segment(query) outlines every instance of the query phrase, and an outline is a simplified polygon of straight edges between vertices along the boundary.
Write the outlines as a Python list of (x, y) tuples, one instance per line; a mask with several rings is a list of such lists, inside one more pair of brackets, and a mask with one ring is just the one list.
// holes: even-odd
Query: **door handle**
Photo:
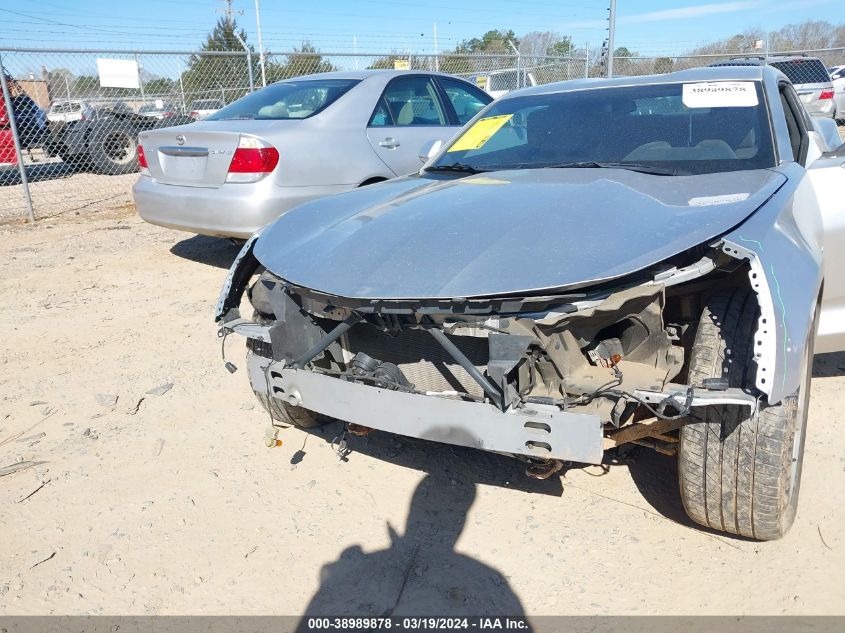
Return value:
[(400, 146), (400, 143), (391, 137), (388, 137), (378, 143), (379, 146), (389, 149), (394, 149)]

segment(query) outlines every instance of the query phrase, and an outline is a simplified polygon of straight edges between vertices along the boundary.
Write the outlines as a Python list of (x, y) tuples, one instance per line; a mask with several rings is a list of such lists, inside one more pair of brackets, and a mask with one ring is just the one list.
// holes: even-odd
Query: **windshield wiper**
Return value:
[(671, 176), (682, 175), (689, 175), (689, 172), (682, 171), (676, 169), (664, 168), (636, 163), (616, 162), (578, 161), (547, 165), (544, 167), (553, 168), (612, 168), (625, 169), (642, 173), (657, 175)]
[(426, 168), (426, 171), (439, 172), (457, 172), (473, 174), (481, 173), (488, 170), (481, 169), (459, 162), (446, 165), (436, 165)]

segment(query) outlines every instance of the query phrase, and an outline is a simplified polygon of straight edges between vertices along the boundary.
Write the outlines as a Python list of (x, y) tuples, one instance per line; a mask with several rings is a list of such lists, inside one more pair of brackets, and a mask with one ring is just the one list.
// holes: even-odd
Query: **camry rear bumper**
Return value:
[(248, 360), (248, 372), (253, 389), (290, 404), (359, 425), (406, 436), (497, 452), (586, 463), (600, 463), (603, 455), (603, 428), (599, 416), (563, 412), (554, 406), (534, 405), (505, 412), (488, 403), (470, 402), (396, 391), (355, 383), (305, 370), (285, 369), (284, 364), (252, 354)]
[(246, 238), (293, 207), (317, 198), (349, 190), (350, 185), (331, 185), (292, 187), (277, 186), (269, 177), (255, 184), (230, 183), (216, 188), (170, 185), (157, 182), (148, 176), (140, 176), (133, 188), (134, 199), (139, 215), (148, 222), (169, 228), (205, 235), (220, 237)]

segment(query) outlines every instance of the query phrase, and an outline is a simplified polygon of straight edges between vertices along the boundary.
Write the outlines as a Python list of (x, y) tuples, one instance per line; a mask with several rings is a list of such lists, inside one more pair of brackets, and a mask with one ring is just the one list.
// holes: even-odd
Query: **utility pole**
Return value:
[(607, 71), (607, 78), (613, 78), (613, 60), (615, 48), (616, 13), (617, 5), (616, 0), (610, 0), (608, 24), (608, 48)]
[[(221, 0), (226, 4), (226, 8), (218, 11), (223, 12), (226, 16), (227, 23), (231, 26), (233, 25), (233, 17), (234, 11), (232, 5), (234, 0)], [(241, 10), (238, 14), (242, 14)]]
[(265, 59), (263, 45), (260, 17), (260, 0), (255, 0), (255, 4), (256, 22), (258, 39), (259, 53), (259, 59), (262, 81), (262, 86), (266, 86), (266, 82)]

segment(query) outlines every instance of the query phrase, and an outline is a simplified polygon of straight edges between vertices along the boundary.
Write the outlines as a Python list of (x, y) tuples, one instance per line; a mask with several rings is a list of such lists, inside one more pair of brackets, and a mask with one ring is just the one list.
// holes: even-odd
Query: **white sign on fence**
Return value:
[(138, 89), (140, 85), (139, 80), (138, 63), (133, 60), (126, 60), (98, 58), (97, 65), (100, 82), (101, 87), (108, 87), (131, 88)]

